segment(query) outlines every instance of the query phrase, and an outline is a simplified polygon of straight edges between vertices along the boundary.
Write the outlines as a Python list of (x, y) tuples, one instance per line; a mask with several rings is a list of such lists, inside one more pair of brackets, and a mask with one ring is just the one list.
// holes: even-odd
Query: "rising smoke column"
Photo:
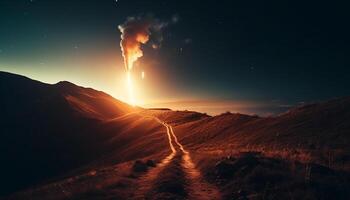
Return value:
[(118, 26), (121, 33), (121, 40), (120, 44), (124, 61), (124, 63), (127, 75), (127, 81), (129, 96), (129, 101), (133, 106), (136, 103), (134, 98), (132, 81), (131, 74), (132, 69), (135, 62), (139, 58), (143, 56), (143, 53), (141, 48), (141, 44), (145, 44), (148, 42), (150, 34), (151, 21), (146, 19), (129, 17), (124, 24)]
[[(151, 33), (152, 31), (153, 37), (152, 46), (154, 49), (158, 49), (163, 39), (162, 34), (162, 29), (167, 26), (168, 26), (168, 22), (163, 22), (150, 16), (146, 17), (130, 17), (122, 24), (118, 26), (121, 33), (121, 40), (120, 44), (124, 61), (125, 68), (127, 75), (127, 80), (129, 96), (129, 100), (131, 104), (135, 105), (135, 100), (133, 94), (133, 87), (132, 83), (131, 74), (133, 66), (137, 59), (143, 56), (143, 52), (141, 48), (141, 44), (146, 44), (150, 39)], [(142, 74), (142, 78), (144, 78), (144, 71)]]
[(126, 70), (128, 71), (132, 70), (134, 62), (139, 58), (143, 56), (143, 53), (141, 49), (141, 44), (145, 44), (148, 42), (150, 34), (150, 29), (152, 24), (151, 21), (152, 20), (139, 18), (129, 17), (124, 24), (118, 26), (119, 29), (121, 33), (121, 40), (120, 44), (124, 59), (124, 62)]

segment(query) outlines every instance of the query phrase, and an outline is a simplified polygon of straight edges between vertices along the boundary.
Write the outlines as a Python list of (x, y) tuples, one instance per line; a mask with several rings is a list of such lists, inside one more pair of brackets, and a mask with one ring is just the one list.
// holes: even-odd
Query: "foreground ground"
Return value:
[(199, 199), (279, 199), (283, 198), (292, 199), (348, 199), (350, 195), (348, 189), (350, 185), (350, 174), (343, 170), (339, 170), (313, 163), (305, 163), (295, 160), (283, 159), (279, 157), (265, 156), (263, 152), (245, 151), (218, 151), (221, 147), (203, 149), (199, 148), (186, 149), (180, 142), (172, 126), (152, 116), (146, 116), (154, 119), (163, 129), (162, 133), (167, 136), (167, 148), (155, 155), (136, 160), (113, 165), (109, 164), (105, 165), (97, 164), (86, 167), (64, 178), (39, 187), (23, 191), (12, 195), (7, 199)]

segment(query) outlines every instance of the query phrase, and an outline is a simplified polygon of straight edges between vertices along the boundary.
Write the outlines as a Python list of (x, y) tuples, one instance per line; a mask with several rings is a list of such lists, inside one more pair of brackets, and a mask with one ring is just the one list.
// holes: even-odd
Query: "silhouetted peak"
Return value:
[(76, 87), (78, 86), (68, 81), (61, 81), (55, 84), (62, 87)]

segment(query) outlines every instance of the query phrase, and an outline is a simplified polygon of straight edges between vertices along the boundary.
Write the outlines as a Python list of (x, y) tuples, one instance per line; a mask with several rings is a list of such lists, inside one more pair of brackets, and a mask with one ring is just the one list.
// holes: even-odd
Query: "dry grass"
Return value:
[(349, 199), (350, 193), (347, 188), (350, 186), (350, 174), (346, 172), (336, 170), (313, 163), (304, 163), (277, 158), (267, 157), (261, 153), (257, 152), (238, 152), (238, 151), (224, 157), (210, 154), (197, 154), (195, 161), (211, 182), (216, 184), (220, 187), (225, 199)]

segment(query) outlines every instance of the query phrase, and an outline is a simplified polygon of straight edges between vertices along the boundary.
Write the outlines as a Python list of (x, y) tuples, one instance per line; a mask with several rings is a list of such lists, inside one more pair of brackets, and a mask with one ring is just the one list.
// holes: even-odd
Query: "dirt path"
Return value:
[(166, 128), (169, 144), (169, 148), (171, 149), (171, 153), (165, 158), (154, 168), (149, 171), (138, 180), (139, 189), (135, 192), (134, 199), (178, 199), (211, 200), (217, 200), (221, 199), (219, 191), (216, 187), (206, 182), (200, 172), (192, 161), (190, 153), (184, 148), (178, 140), (173, 130), (172, 126), (156, 118), (155, 119)]

